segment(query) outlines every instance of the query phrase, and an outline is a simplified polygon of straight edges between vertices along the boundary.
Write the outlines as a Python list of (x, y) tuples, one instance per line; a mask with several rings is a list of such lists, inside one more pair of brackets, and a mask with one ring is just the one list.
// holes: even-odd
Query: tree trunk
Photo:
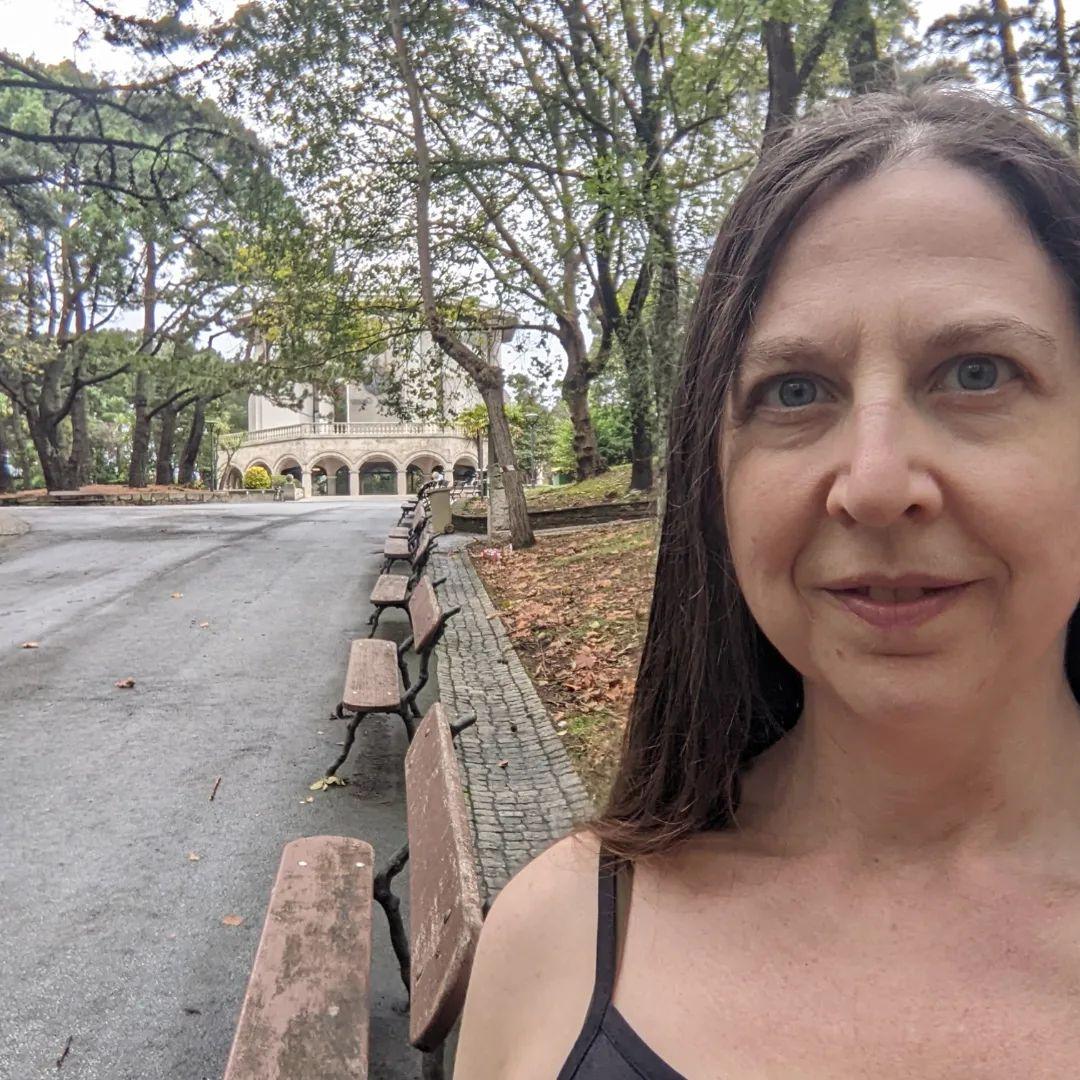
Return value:
[(585, 342), (579, 328), (566, 321), (561, 321), (559, 337), (567, 359), (567, 366), (562, 383), (562, 396), (567, 405), (573, 432), (573, 449), (575, 460), (576, 479), (580, 481), (600, 474), (606, 466), (600, 459), (595, 432), (591, 419), (588, 401), (588, 392), (591, 379)]
[(796, 117), (798, 101), (801, 89), (796, 62), (790, 22), (774, 19), (765, 19), (762, 25), (762, 36), (766, 51), (768, 70), (768, 105), (763, 141), (763, 152), (782, 140), (787, 128)]
[(131, 455), (128, 473), (128, 485), (133, 488), (146, 487), (151, 429), (151, 419), (149, 410), (150, 376), (148, 372), (140, 370), (136, 373), (133, 402), (134, 410), (134, 423), (132, 431)]
[(1005, 78), (1011, 96), (1020, 104), (1026, 104), (1026, 97), (1023, 85), (1021, 68), (1012, 31), (1012, 16), (1007, 0), (993, 0), (993, 8)]
[(1054, 9), (1054, 23), (1057, 78), (1062, 105), (1068, 143), (1074, 154), (1080, 152), (1080, 125), (1077, 114), (1069, 49), (1067, 23), (1063, 0), (1055, 0)]
[(514, 546), (530, 546), (535, 542), (528, 514), (522, 474), (517, 468), (509, 423), (506, 416), (505, 403), (502, 387), (490, 386), (481, 391), (490, 418), (490, 429), (496, 460), (500, 467), (507, 501), (511, 541)]
[(180, 459), (179, 472), (179, 484), (188, 485), (192, 484), (194, 471), (202, 441), (205, 423), (205, 402), (203, 398), (196, 398), (194, 405), (190, 428)]
[(22, 430), (22, 413), (18, 402), (12, 401), (11, 428), (14, 450), (17, 455), (17, 462), (22, 474), (22, 487), (28, 487), (31, 483), (33, 468), (32, 458), (28, 448), (27, 439)]
[(75, 486), (80, 487), (91, 482), (92, 476), (92, 450), (90, 441), (85, 392), (80, 390), (76, 395), (70, 411), (70, 417), (72, 432), (71, 467)]
[(632, 446), (631, 490), (647, 491), (653, 487), (653, 444), (651, 430), (651, 394), (650, 389), (648, 344), (643, 326), (639, 323), (620, 335), (619, 344), (627, 374), (627, 393), (631, 424)]
[(9, 470), (14, 439), (8, 436), (8, 417), (0, 417), (0, 494), (9, 494), (15, 491), (14, 481)]
[(853, 20), (847, 47), (847, 61), (852, 94), (859, 95), (889, 88), (893, 81), (891, 77), (891, 65), (886, 66), (881, 60), (878, 48), (875, 23), (869, 0), (854, 0), (851, 7)]
[(499, 463), (502, 467), (510, 521), (512, 543), (517, 547), (531, 547), (535, 542), (528, 516), (522, 479), (518, 470), (505, 409), (502, 370), (470, 347), (446, 326), (436, 300), (431, 242), (430, 201), (432, 169), (425, 128), (420, 86), (405, 40), (399, 0), (389, 0), (388, 16), (398, 64), (406, 90), (411, 117), (417, 169), (416, 182), (416, 222), (419, 283), (424, 318), (432, 338), (441, 350), (472, 378), (488, 408), (489, 423)]
[(172, 465), (177, 417), (177, 410), (171, 407), (162, 410), (160, 416), (160, 424), (156, 468), (156, 483), (160, 485), (168, 485), (172, 483)]

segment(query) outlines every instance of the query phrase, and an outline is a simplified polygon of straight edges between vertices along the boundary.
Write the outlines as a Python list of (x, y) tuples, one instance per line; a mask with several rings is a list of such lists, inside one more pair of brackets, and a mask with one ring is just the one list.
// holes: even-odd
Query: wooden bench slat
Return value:
[(431, 581), (424, 576), (416, 585), (409, 600), (409, 614), (414, 640), (413, 649), (419, 652), (426, 648), (438, 630), (441, 611), (438, 599)]
[(409, 526), (395, 526), (390, 529), (387, 535), (387, 538), (406, 538), (411, 534), (412, 530)]
[(411, 974), (410, 1042), (421, 1050), (433, 1050), (445, 1039), (463, 1007), (468, 980), (483, 918), (470, 827), (451, 733), (442, 704), (434, 703), (413, 737), (405, 759), (409, 847)]
[(397, 605), (405, 602), (408, 591), (409, 578), (404, 574), (388, 574), (380, 575), (370, 595), (370, 602), (375, 605)]
[(292, 841), (284, 849), (230, 1055), (224, 1080), (362, 1080), (368, 1075), (368, 1045), (373, 854), (370, 844), (353, 838), (318, 836)]
[(409, 549), (408, 538), (391, 537), (386, 540), (383, 553), (385, 557), (409, 557), (411, 553)]
[(353, 711), (387, 709), (396, 710), (400, 701), (401, 694), (396, 645), (392, 641), (368, 638), (352, 640), (342, 701), (345, 707)]

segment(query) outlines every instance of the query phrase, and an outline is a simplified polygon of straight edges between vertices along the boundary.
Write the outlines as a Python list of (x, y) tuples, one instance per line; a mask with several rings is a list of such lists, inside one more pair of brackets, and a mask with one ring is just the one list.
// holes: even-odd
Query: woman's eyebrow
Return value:
[[(1047, 331), (1032, 326), (1016, 316), (993, 316), (984, 318), (977, 317), (957, 320), (936, 329), (926, 340), (925, 345), (930, 348), (940, 350), (956, 347), (975, 339), (1002, 334), (1025, 337), (1054, 350), (1059, 346), (1056, 338)], [(805, 335), (792, 335), (775, 337), (752, 343), (745, 348), (738, 365), (738, 373), (755, 368), (766, 369), (800, 363), (812, 363), (824, 360), (826, 351), (818, 341)]]
[(996, 316), (992, 317), (959, 320), (940, 328), (930, 335), (927, 344), (933, 347), (942, 349), (958, 346), (969, 340), (1003, 333), (1033, 339), (1042, 345), (1056, 350), (1058, 346), (1056, 338), (1047, 331), (1037, 328), (1014, 316)]

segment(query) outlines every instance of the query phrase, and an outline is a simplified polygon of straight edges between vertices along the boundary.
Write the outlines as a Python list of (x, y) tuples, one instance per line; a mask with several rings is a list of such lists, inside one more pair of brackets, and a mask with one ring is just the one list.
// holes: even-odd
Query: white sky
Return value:
[[(0, 0), (0, 47), (19, 55), (35, 55), (44, 62), (54, 63), (64, 59), (76, 60), (98, 72), (123, 72), (128, 64), (125, 54), (98, 41), (89, 42), (80, 49), (74, 43), (80, 31), (93, 25), (93, 15), (77, 0)], [(964, 0), (926, 0), (918, 5), (921, 28), (942, 15), (958, 9)], [(112, 6), (123, 13), (132, 14), (146, 12), (146, 0), (113, 0)], [(203, 0), (198, 6), (204, 10), (221, 12), (236, 5), (228, 0)], [(1065, 8), (1071, 20), (1080, 19), (1080, 0), (1065, 0)]]

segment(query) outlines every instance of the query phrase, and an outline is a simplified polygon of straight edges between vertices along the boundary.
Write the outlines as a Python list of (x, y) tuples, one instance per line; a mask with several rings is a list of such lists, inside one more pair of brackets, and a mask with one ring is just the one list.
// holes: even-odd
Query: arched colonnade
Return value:
[[(433, 469), (437, 467), (456, 481), (468, 481), (476, 474), (477, 466), (475, 455), (459, 454), (452, 463), (434, 452), (420, 451), (403, 460), (385, 452), (373, 452), (352, 463), (340, 454), (325, 452), (304, 463), (291, 453), (272, 460), (258, 456), (245, 464), (243, 469), (260, 464), (272, 475), (290, 474), (301, 484), (306, 495), (402, 495), (413, 493), (430, 478)], [(228, 488), (243, 487), (243, 470), (234, 464), (224, 472), (222, 486)]]

